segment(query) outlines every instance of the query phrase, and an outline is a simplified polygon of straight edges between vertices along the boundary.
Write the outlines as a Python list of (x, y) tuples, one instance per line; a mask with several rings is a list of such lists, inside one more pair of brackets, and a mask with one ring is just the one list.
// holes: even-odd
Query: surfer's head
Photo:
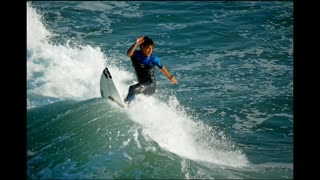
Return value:
[(150, 56), (154, 47), (154, 44), (152, 39), (147, 36), (144, 36), (144, 41), (140, 44), (140, 48), (144, 55), (149, 56)]

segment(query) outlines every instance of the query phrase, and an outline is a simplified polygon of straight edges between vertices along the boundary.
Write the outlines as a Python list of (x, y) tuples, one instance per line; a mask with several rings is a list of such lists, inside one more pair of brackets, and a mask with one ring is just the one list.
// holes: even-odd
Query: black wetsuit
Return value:
[(129, 91), (127, 96), (124, 101), (130, 102), (134, 98), (136, 94), (142, 93), (146, 95), (151, 95), (155, 92), (156, 88), (156, 82), (154, 74), (154, 67), (156, 66), (160, 69), (163, 67), (160, 62), (158, 57), (153, 54), (149, 56), (145, 56), (141, 51), (142, 50), (135, 50), (132, 56), (131, 57), (132, 64), (135, 70), (137, 76), (138, 82), (138, 83), (129, 87)]

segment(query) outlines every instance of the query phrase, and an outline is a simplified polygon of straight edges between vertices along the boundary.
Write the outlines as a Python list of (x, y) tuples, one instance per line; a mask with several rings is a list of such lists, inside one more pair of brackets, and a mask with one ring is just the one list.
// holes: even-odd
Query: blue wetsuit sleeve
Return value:
[(162, 65), (160, 62), (159, 58), (156, 56), (154, 56), (153, 61), (154, 66), (155, 65), (160, 69), (162, 69), (163, 66)]

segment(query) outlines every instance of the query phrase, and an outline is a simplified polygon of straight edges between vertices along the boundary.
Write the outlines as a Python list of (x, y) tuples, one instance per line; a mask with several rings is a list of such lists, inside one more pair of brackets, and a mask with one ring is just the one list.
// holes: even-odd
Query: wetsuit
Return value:
[(149, 56), (145, 56), (142, 52), (141, 50), (135, 50), (131, 57), (130, 57), (137, 76), (138, 82), (138, 83), (129, 87), (129, 91), (127, 96), (124, 100), (130, 103), (130, 101), (134, 98), (136, 94), (142, 93), (146, 95), (151, 95), (155, 92), (156, 88), (156, 82), (154, 74), (154, 67), (156, 66), (160, 69), (163, 67), (160, 62), (159, 58), (156, 55), (152, 54)]

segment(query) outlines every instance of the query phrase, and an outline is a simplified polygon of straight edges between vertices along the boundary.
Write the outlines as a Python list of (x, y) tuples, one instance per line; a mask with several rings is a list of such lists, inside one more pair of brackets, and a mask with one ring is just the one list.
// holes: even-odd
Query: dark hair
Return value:
[(151, 45), (154, 46), (153, 40), (147, 36), (144, 36), (144, 42), (140, 44), (140, 48), (142, 46), (146, 47), (145, 46)]

